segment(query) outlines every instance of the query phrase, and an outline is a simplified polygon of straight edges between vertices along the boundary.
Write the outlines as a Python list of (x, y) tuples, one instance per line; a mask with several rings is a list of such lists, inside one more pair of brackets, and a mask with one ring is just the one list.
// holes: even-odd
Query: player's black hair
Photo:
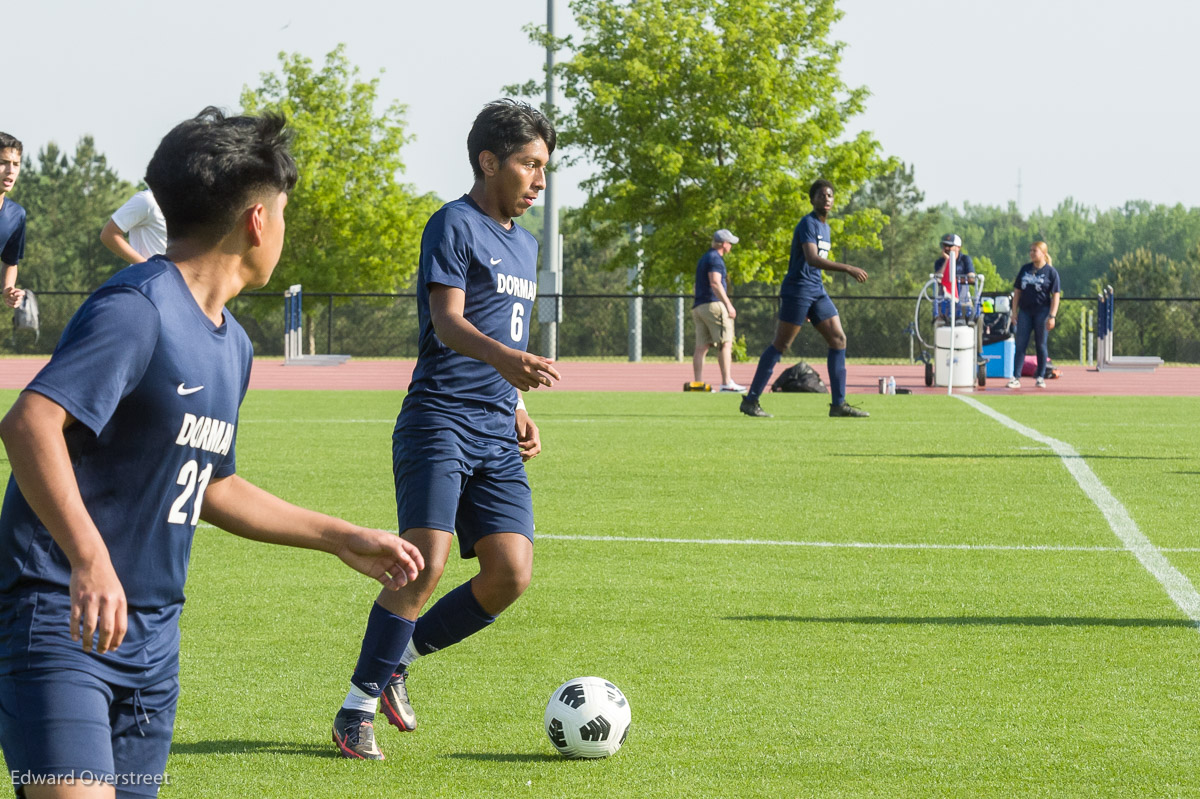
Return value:
[(810, 202), (816, 194), (821, 190), (828, 187), (830, 190), (834, 190), (833, 184), (829, 181), (825, 179), (818, 179), (812, 183), (809, 192)]
[(479, 155), (484, 151), (490, 151), (503, 163), (507, 158), (527, 144), (540, 138), (544, 141), (550, 154), (554, 151), (556, 142), (556, 130), (543, 113), (526, 103), (510, 99), (501, 99), (487, 104), (475, 119), (467, 141), (469, 157), (475, 179), (482, 179), (484, 175), (479, 163)]
[(19, 155), (23, 155), (23, 146), (21, 141), (6, 133), (0, 131), (0, 149), (16, 149)]
[(297, 167), (289, 152), (290, 135), (282, 114), (267, 112), (260, 116), (227, 116), (220, 110), (211, 106), (204, 109), (194, 118), (179, 124), (162, 139), (147, 168), (145, 179), (164, 215), (170, 239), (195, 237), (214, 242), (228, 234), (243, 211), (267, 193), (291, 192), (298, 179)]

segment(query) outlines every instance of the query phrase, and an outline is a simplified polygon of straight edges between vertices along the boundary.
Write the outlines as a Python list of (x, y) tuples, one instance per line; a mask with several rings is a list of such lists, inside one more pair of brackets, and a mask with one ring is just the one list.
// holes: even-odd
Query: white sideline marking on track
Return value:
[(1126, 509), (1102, 483), (1076, 450), (1067, 444), (1021, 424), (976, 400), (959, 394), (954, 396), (1015, 432), (1045, 445), (1058, 455), (1068, 471), (1083, 491), (1101, 511), (1113, 531), (1124, 545), (1165, 589), (1172, 600), (1200, 629), (1200, 595), (1190, 581), (1170, 563), (1161, 550), (1153, 545), (1140, 530)]

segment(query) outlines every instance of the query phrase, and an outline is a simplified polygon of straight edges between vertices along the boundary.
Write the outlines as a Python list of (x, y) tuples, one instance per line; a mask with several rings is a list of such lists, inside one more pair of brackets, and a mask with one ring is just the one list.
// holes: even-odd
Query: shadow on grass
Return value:
[(564, 761), (563, 757), (555, 754), (535, 753), (502, 753), (480, 752), (461, 752), (449, 754), (444, 756), (452, 759), (471, 760), (487, 762), (512, 762), (516, 763), (527, 762), (555, 762)]
[(1170, 628), (1193, 628), (1200, 625), (1187, 619), (1108, 618), (1090, 617), (1059, 617), (1037, 616), (987, 617), (959, 616), (934, 617), (904, 616), (856, 616), (834, 617), (765, 615), (724, 617), (728, 621), (887, 625), (1015, 626), (1076, 626)]
[(232, 739), (230, 740), (206, 740), (187, 743), (173, 742), (171, 749), (171, 755), (251, 754), (279, 754), (326, 758), (339, 758), (340, 756), (333, 744), (299, 743), (292, 741), (268, 741)]

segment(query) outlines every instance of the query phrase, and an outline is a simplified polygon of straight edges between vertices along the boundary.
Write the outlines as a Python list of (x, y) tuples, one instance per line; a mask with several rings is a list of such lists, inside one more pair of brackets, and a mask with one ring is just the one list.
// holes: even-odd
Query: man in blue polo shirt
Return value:
[(718, 347), (718, 363), (721, 375), (721, 384), (718, 390), (724, 392), (745, 392), (745, 387), (735, 383), (731, 376), (732, 349), (736, 311), (728, 295), (727, 271), (724, 258), (739, 240), (729, 229), (720, 229), (714, 233), (710, 247), (697, 263), (692, 314), (696, 331), (693, 364), (695, 382), (702, 382), (703, 365), (708, 349), (714, 346)]
[(24, 295), (24, 291), (16, 287), (18, 265), (24, 251), (26, 214), (24, 208), (7, 196), (15, 184), (21, 168), (23, 144), (10, 134), (0, 132), (0, 266), (3, 270), (3, 297), (5, 304), (16, 309)]
[(282, 251), (286, 197), (298, 178), (281, 115), (228, 118), (212, 107), (168, 132), (148, 166), (146, 178), (164, 210), (170, 238), (167, 254), (118, 272), (84, 302), (67, 326), (49, 363), (20, 395), (0, 426), (12, 471), (0, 516), (0, 743), (14, 783), (38, 794), (108, 796), (155, 796), (164, 777), (179, 690), (179, 620), (193, 535), (199, 519), (252, 540), (325, 550), (394, 590), (417, 575), (421, 553), (393, 534), (364, 528), (289, 504), (236, 475), (235, 447), (240, 405), (249, 381), (252, 353), (249, 337), (223, 306), (242, 290), (265, 286)]
[[(377, 709), (400, 731), (415, 729), (416, 719), (407, 690), (407, 669), (416, 658), (442, 650), (487, 627), (524, 592), (531, 578), (534, 530), (531, 492), (522, 463), (541, 451), (539, 432), (526, 413), (518, 392), (549, 385), (560, 377), (550, 361), (526, 352), (530, 317), (536, 293), (537, 240), (512, 220), (528, 211), (545, 185), (545, 169), (557, 137), (547, 118), (527, 104), (497, 100), (480, 111), (466, 140), (475, 180), (468, 194), (443, 206), (427, 223), (421, 241), (417, 293), (420, 329), (418, 361), (393, 434), (393, 465), (400, 532), (420, 549), (429, 568), (400, 592), (382, 592), (371, 608), (349, 691), (333, 722), (332, 738), (343, 757), (382, 760), (372, 723)], [(456, 536), (462, 558), (479, 558), (479, 572), (421, 613), (436, 587)]]
[(832, 183), (820, 178), (811, 185), (809, 195), (813, 210), (800, 221), (794, 231), (788, 270), (781, 287), (780, 310), (774, 342), (764, 350), (750, 388), (740, 406), (741, 412), (752, 417), (771, 417), (760, 407), (759, 398), (767, 386), (772, 372), (799, 332), (804, 321), (809, 319), (828, 344), (827, 362), (831, 395), (830, 416), (858, 418), (870, 416), (867, 412), (846, 403), (845, 337), (837, 310), (823, 285), (822, 270), (848, 273), (860, 283), (867, 281), (867, 272), (859, 267), (832, 261), (828, 258), (831, 248), (831, 231), (826, 219), (833, 206), (834, 192)]

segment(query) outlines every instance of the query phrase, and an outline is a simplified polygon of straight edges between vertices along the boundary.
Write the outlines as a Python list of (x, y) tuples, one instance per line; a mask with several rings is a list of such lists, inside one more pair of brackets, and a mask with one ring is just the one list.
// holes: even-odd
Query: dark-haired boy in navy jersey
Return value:
[(361, 527), (289, 504), (235, 474), (235, 446), (240, 404), (249, 383), (252, 353), (249, 337), (223, 306), (243, 289), (266, 285), (284, 244), (284, 206), (297, 177), (282, 116), (228, 117), (211, 107), (167, 133), (149, 163), (146, 179), (162, 206), (169, 233), (167, 253), (119, 272), (87, 299), (69, 322), (49, 363), (25, 389), (0, 425), (12, 470), (0, 517), (0, 743), (15, 786), (27, 796), (155, 796), (164, 779), (179, 689), (179, 619), (193, 534), (200, 519), (252, 540), (324, 550), (394, 590), (415, 577), (423, 562), (419, 551), (393, 534)]
[[(479, 113), (466, 142), (475, 180), (468, 194), (443, 206), (427, 223), (422, 237), (417, 288), (420, 326), (419, 358), (393, 434), (393, 459), (400, 535), (418, 545), (428, 566), (415, 581), (396, 592), (382, 592), (370, 610), (360, 653), (345, 702), (334, 718), (332, 736), (343, 757), (382, 760), (372, 722), (380, 703), (387, 719), (400, 730), (413, 730), (417, 723), (406, 688), (407, 667), (418, 657), (444, 649), (483, 629), (522, 594), (531, 578), (534, 530), (531, 493), (522, 463), (541, 451), (539, 432), (524, 410), (519, 393), (559, 379), (551, 361), (526, 352), (530, 316), (536, 293), (537, 244), (533, 236), (512, 221), (530, 208), (545, 185), (545, 169), (556, 140), (554, 128), (540, 112), (523, 103), (497, 100)], [(479, 558), (479, 572), (473, 579), (451, 590), (421, 615), (437, 585), (456, 534), (461, 556)]]
[(24, 291), (16, 287), (16, 282), (19, 262), (24, 252), (26, 217), (25, 209), (7, 196), (15, 184), (21, 169), (23, 153), (23, 145), (17, 138), (0, 131), (0, 269), (2, 273), (2, 295), (4, 304), (16, 309), (24, 295)]

